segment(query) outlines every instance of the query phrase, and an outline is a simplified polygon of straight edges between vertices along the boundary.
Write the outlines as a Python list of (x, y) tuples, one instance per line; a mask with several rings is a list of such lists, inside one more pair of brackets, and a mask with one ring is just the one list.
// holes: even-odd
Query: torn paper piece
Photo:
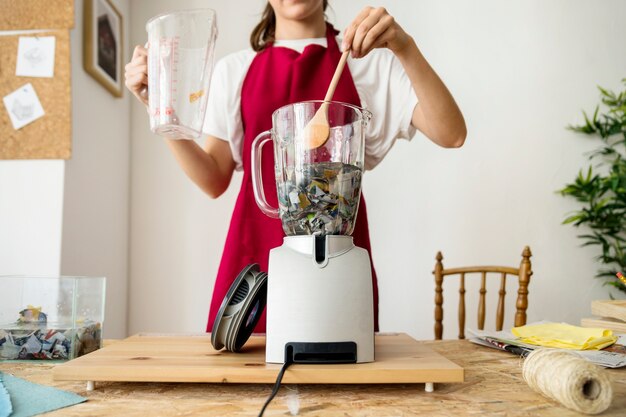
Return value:
[(43, 116), (45, 113), (32, 84), (28, 83), (3, 98), (4, 104), (9, 114), (9, 116), (15, 130), (17, 130)]
[(29, 37), (19, 37), (18, 52), (16, 70), (16, 76), (37, 77), (53, 77), (54, 73), (55, 51), (55, 36), (40, 37), (30, 36)]

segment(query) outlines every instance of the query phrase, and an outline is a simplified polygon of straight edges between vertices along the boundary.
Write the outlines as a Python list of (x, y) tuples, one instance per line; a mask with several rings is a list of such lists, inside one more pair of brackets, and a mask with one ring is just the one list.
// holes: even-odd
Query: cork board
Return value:
[(0, 30), (6, 31), (11, 30), (42, 29), (69, 29), (74, 27), (74, 0), (0, 0)]
[(71, 155), (71, 127), (70, 42), (68, 30), (40, 32), (36, 36), (56, 36), (54, 71), (54, 77), (50, 78), (26, 77), (15, 76), (18, 42), (19, 36), (34, 36), (34, 34), (0, 36), (0, 97), (3, 97), (28, 83), (32, 84), (45, 112), (44, 116), (18, 130), (14, 129), (4, 104), (0, 102), (0, 159), (69, 159)]

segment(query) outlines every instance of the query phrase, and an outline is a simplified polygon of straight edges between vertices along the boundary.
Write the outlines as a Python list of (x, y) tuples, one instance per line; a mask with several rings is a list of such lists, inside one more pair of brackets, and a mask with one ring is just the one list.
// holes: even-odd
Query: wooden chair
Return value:
[(496, 315), (496, 330), (502, 330), (504, 318), (504, 305), (506, 290), (506, 279), (507, 275), (517, 276), (519, 283), (518, 294), (516, 303), (515, 326), (521, 326), (526, 324), (526, 312), (528, 304), (528, 286), (532, 272), (530, 259), (532, 255), (530, 248), (526, 246), (522, 253), (522, 258), (519, 268), (499, 266), (481, 266), (444, 269), (442, 262), (443, 257), (440, 251), (436, 255), (436, 263), (433, 273), (435, 277), (435, 324), (434, 328), (436, 341), (442, 339), (443, 329), (443, 290), (442, 286), (444, 277), (450, 275), (460, 275), (459, 302), (458, 310), (459, 328), (459, 339), (465, 339), (465, 274), (481, 274), (481, 286), (479, 292), (478, 321), (478, 329), (483, 330), (485, 321), (486, 278), (488, 273), (500, 274), (500, 283), (499, 298)]

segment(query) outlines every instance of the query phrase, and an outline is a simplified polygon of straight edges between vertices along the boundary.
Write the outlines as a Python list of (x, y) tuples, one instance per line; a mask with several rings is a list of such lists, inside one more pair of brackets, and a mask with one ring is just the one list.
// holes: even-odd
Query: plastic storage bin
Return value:
[(105, 296), (105, 277), (40, 277), (18, 276), (0, 276), (0, 360), (66, 360), (75, 358), (100, 348), (102, 340), (102, 328), (104, 316)]

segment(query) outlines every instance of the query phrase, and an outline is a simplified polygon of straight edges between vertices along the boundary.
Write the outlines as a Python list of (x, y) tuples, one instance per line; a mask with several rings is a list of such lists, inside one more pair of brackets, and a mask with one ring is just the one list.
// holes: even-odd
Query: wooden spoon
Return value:
[(345, 50), (342, 55), (334, 74), (324, 99), (324, 101), (317, 111), (304, 128), (304, 134), (310, 149), (318, 148), (326, 143), (328, 139), (330, 131), (330, 128), (328, 120), (328, 107), (336, 88), (349, 54), (349, 50)]

